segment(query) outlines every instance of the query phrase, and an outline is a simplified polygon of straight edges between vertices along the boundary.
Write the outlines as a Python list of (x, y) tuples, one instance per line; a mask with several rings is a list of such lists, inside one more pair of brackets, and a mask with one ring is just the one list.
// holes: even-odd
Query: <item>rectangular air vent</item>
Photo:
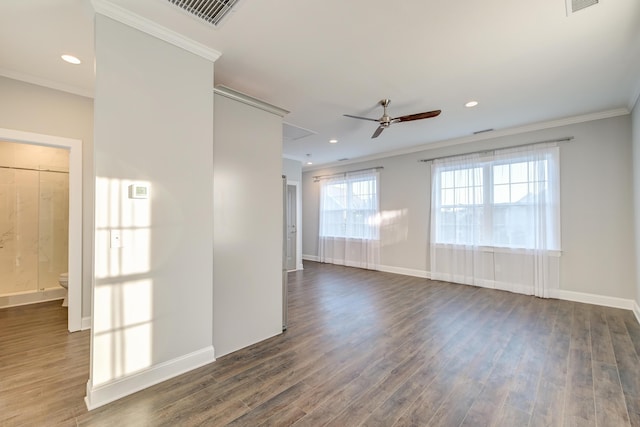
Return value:
[(241, 0), (167, 0), (171, 3), (179, 7), (185, 11), (215, 26), (219, 25), (223, 18), (225, 18), (229, 13)]
[(567, 15), (569, 15), (576, 12), (599, 3), (599, 0), (566, 0)]

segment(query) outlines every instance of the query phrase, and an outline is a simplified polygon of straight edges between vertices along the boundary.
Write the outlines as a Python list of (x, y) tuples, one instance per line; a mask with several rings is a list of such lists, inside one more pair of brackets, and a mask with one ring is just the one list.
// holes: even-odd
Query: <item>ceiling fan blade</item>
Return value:
[(379, 122), (379, 119), (374, 119), (365, 117), (357, 116), (352, 115), (344, 114), (345, 117), (348, 117), (357, 119), (366, 120), (370, 121)]
[(414, 114), (402, 116), (392, 119), (395, 122), (401, 122), (417, 120), (435, 117), (438, 116), (441, 112), (441, 110), (436, 110), (432, 111)]
[(376, 138), (381, 134), (384, 129), (384, 127), (383, 126), (379, 126), (373, 134), (371, 138)]

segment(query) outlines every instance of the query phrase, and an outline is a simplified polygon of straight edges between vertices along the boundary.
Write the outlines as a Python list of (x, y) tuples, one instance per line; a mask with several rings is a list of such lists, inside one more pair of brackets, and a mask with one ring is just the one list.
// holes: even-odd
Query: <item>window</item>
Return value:
[(377, 224), (378, 210), (378, 187), (377, 172), (373, 172), (352, 174), (335, 178), (328, 179), (321, 182), (320, 223), (320, 237), (335, 237), (361, 239), (378, 239), (378, 228)]
[(498, 151), (489, 155), (465, 156), (433, 163), (433, 243), (531, 249), (560, 249), (558, 149), (554, 147), (531, 147), (527, 149), (515, 149)]

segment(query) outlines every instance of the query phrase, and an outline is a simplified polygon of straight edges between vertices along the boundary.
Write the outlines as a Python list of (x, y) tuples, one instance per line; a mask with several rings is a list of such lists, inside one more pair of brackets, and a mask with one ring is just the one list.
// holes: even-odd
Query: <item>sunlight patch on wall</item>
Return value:
[(381, 211), (373, 220), (379, 225), (382, 238), (385, 246), (405, 241), (408, 239), (408, 209), (402, 209)]
[(148, 367), (152, 364), (151, 355), (152, 339), (152, 305), (153, 297), (152, 282), (149, 278), (145, 280), (106, 284), (96, 286), (95, 297), (100, 306), (96, 311), (96, 316), (94, 320), (94, 348), (99, 351), (94, 352), (94, 370), (93, 383), (97, 385), (125, 375), (130, 374)]
[[(152, 365), (153, 311), (153, 282), (150, 277), (151, 219), (151, 199), (136, 199), (129, 196), (127, 189), (133, 182), (126, 180), (98, 177), (96, 181), (96, 210), (95, 275), (93, 329), (93, 356), (92, 379), (94, 387), (145, 369)], [(134, 182), (149, 187), (149, 183)]]

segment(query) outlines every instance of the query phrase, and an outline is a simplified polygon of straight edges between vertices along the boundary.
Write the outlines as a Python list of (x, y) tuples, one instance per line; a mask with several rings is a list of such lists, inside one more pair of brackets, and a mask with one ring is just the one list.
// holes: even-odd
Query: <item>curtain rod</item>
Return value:
[(384, 167), (382, 166), (377, 166), (375, 167), (369, 168), (350, 171), (339, 173), (328, 175), (317, 176), (313, 176), (314, 182), (317, 182), (323, 179), (340, 176), (345, 176), (348, 174), (368, 171), (384, 169)]
[(492, 149), (482, 150), (458, 154), (444, 156), (418, 160), (418, 162), (430, 162), (430, 161), (443, 159), (474, 154), (489, 152), (504, 149), (536, 145), (557, 142), (569, 142), (575, 138), (572, 136), (560, 138), (529, 143), (518, 144), (510, 146)]

